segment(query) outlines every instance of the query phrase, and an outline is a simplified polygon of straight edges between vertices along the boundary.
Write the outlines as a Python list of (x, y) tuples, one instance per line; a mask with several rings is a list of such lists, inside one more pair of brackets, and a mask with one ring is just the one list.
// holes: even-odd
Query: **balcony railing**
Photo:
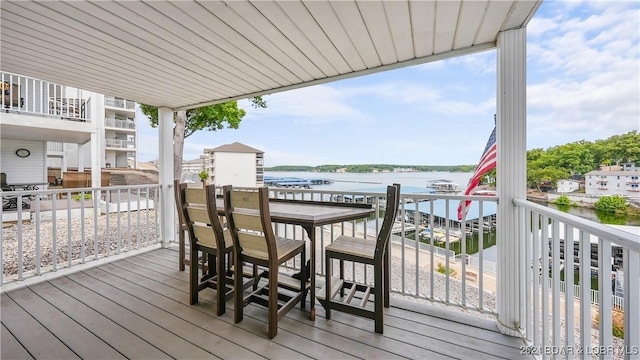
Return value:
[(108, 127), (122, 129), (135, 130), (136, 126), (135, 121), (131, 120), (126, 120), (111, 118), (105, 118), (105, 127)]
[(60, 153), (64, 151), (64, 147), (63, 142), (56, 142), (48, 141), (47, 144), (47, 151), (48, 153), (55, 152)]
[(70, 268), (124, 254), (133, 254), (144, 248), (157, 246), (159, 230), (157, 222), (158, 217), (159, 185), (138, 185), (130, 186), (93, 188), (0, 192), (4, 205), (7, 198), (17, 196), (17, 204), (22, 204), (22, 211), (0, 210), (0, 218), (14, 217), (15, 225), (8, 227), (3, 226), (0, 238), (2, 245), (0, 272), (0, 286), (29, 278), (36, 277), (65, 268)]
[(118, 108), (120, 109), (135, 110), (135, 102), (134, 102), (124, 99), (109, 97), (105, 97), (105, 106), (110, 107)]
[[(523, 200), (516, 200), (514, 209), (522, 220), (517, 224), (521, 240), (521, 283), (525, 285), (520, 330), (535, 354), (547, 349), (580, 349), (585, 353), (590, 352), (626, 349), (631, 354), (639, 349), (640, 299), (640, 243), (636, 235), (560, 212)], [(423, 195), (403, 194), (390, 246), (391, 262), (391, 290), (395, 295), (445, 304), (451, 307), (492, 315), (496, 310), (496, 288), (500, 286), (499, 259), (495, 259), (496, 231), (494, 209), (498, 198), (486, 196)], [(98, 194), (71, 211), (72, 194), (67, 195), (64, 220), (60, 215), (47, 215), (42, 204), (61, 193), (67, 193), (70, 189), (16, 193), (22, 198), (31, 196), (31, 222), (36, 225), (27, 229), (20, 217), (14, 227), (3, 227), (1, 239), (3, 246), (0, 285), (120, 254), (134, 253), (135, 249), (157, 245), (158, 229), (155, 219), (159, 217), (158, 209), (152, 205), (158, 203), (158, 185), (104, 188), (96, 189)], [(270, 197), (306, 200), (371, 203), (376, 211), (368, 220), (329, 225), (317, 229), (316, 246), (321, 250), (341, 234), (363, 236), (373, 239), (381, 226), (385, 199), (383, 193), (305, 190), (272, 188)], [(374, 281), (370, 270), (346, 263), (345, 276), (365, 284)], [(279, 224), (274, 226), (278, 236), (297, 239), (305, 238), (305, 231), (298, 226)], [(457, 222), (456, 209), (461, 199), (473, 200), (467, 222)], [(621, 340), (612, 336), (612, 320), (623, 310), (625, 338)], [(620, 275), (622, 294), (611, 291), (612, 266)], [(564, 255), (561, 250), (575, 248), (563, 244), (576, 244), (578, 258)], [(323, 275), (324, 254), (318, 250), (316, 269)], [(612, 259), (613, 248), (621, 249), (622, 259)], [(579, 280), (577, 286), (567, 286), (575, 274)], [(599, 320), (596, 331), (591, 328), (596, 312)], [(597, 292), (593, 288), (591, 279), (597, 279)], [(72, 190), (88, 194), (92, 189)], [(597, 249), (594, 259), (592, 249)]]
[[(526, 321), (521, 326), (527, 339), (531, 342), (533, 351), (542, 355), (555, 355), (551, 353), (541, 353), (540, 349), (569, 349), (581, 351), (583, 355), (616, 355), (631, 358), (638, 355), (640, 348), (640, 241), (637, 235), (576, 217), (524, 200), (516, 200), (515, 204), (521, 221), (518, 225), (522, 239), (522, 259), (525, 266), (522, 270), (521, 279), (527, 285), (524, 296)], [(614, 340), (612, 333), (614, 318), (624, 317), (624, 340)], [(597, 307), (592, 308), (592, 280), (597, 283), (598, 291)], [(613, 278), (623, 294), (622, 307), (612, 288)], [(560, 280), (570, 281), (578, 278), (579, 287), (567, 286), (563, 289)], [(593, 319), (597, 319), (597, 330), (592, 330)], [(612, 254), (618, 254), (621, 249), (622, 259), (614, 258)], [(574, 294), (577, 289), (581, 294)]]
[(105, 146), (108, 148), (132, 149), (136, 148), (135, 147), (136, 142), (134, 141), (125, 140), (121, 139), (107, 139), (109, 138), (105, 139)]
[(86, 91), (37, 79), (4, 72), (0, 72), (0, 79), (2, 83), (2, 93), (1, 106), (6, 112), (24, 115), (39, 116), (57, 118), (66, 120), (83, 121), (89, 121), (89, 112), (90, 98)]

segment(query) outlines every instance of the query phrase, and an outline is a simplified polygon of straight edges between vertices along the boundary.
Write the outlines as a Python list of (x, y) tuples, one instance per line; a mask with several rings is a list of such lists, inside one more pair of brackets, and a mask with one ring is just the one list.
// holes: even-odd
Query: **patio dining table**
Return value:
[[(270, 207), (271, 220), (275, 223), (298, 225), (302, 227), (306, 232), (311, 244), (310, 249), (310, 266), (309, 273), (313, 275), (310, 278), (310, 319), (315, 320), (315, 296), (316, 286), (315, 271), (316, 249), (316, 228), (320, 226), (367, 218), (375, 211), (370, 204), (350, 203), (342, 203), (311, 201), (276, 199), (270, 199)], [(216, 204), (219, 215), (225, 215), (223, 199), (218, 198)], [(184, 248), (184, 243), (182, 242), (179, 247)]]

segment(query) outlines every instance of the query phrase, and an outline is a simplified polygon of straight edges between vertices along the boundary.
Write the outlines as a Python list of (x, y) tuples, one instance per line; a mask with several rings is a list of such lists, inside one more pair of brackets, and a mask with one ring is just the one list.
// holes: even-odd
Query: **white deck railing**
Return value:
[[(603, 357), (617, 356), (636, 359), (640, 352), (640, 242), (637, 235), (580, 218), (524, 200), (516, 200), (515, 204), (520, 218), (519, 228), (522, 239), (522, 261), (526, 266), (521, 274), (522, 280), (527, 286), (524, 296), (526, 324), (521, 324), (526, 337), (531, 343), (531, 351), (545, 357), (556, 355), (556, 351), (572, 351), (571, 355), (599, 355)], [(622, 263), (617, 263), (624, 275), (623, 313), (615, 313), (616, 317), (622, 316), (624, 324), (624, 346), (614, 343), (612, 332), (614, 317), (615, 297), (612, 290), (612, 251), (613, 247), (622, 249)], [(576, 288), (569, 286), (562, 291), (561, 278), (573, 279), (576, 270), (579, 276), (580, 294), (574, 301)], [(597, 305), (592, 307), (591, 274), (598, 275), (598, 296)], [(597, 315), (597, 343), (592, 340), (592, 326)], [(562, 249), (568, 251), (566, 258)], [(574, 254), (574, 243), (578, 250)]]
[[(456, 212), (457, 206), (462, 199), (469, 199), (479, 203), (479, 218), (489, 218), (495, 215), (487, 211), (487, 203), (495, 203), (498, 198), (487, 196), (428, 195), (414, 195), (402, 194), (398, 219), (397, 223), (391, 243), (392, 269), (391, 289), (394, 293), (486, 313), (495, 313), (495, 274), (485, 271), (484, 264), (474, 269), (461, 260), (467, 257), (467, 244), (470, 240), (465, 237), (464, 241), (454, 234), (463, 234), (472, 227), (477, 228), (478, 221), (469, 221), (458, 229)], [(382, 223), (385, 194), (373, 192), (354, 192), (272, 188), (272, 197), (321, 201), (368, 202), (374, 206), (377, 215), (367, 221), (366, 226), (363, 221), (323, 227), (322, 232), (316, 235), (319, 249), (323, 248), (341, 234), (356, 235), (374, 239)], [(365, 283), (374, 281), (372, 271), (354, 267), (347, 267), (347, 277)], [(425, 238), (416, 242), (420, 230), (427, 227), (433, 229), (440, 228), (445, 233), (440, 240)], [(487, 229), (477, 234), (479, 246), (476, 254), (481, 261), (484, 257), (483, 242), (488, 233), (492, 233), (496, 229)], [(291, 225), (277, 227), (280, 236), (301, 235), (301, 230), (295, 231)], [(320, 275), (324, 275), (324, 253), (318, 250), (316, 269)], [(445, 209), (445, 215), (441, 218), (434, 216), (436, 202)], [(452, 250), (455, 243), (459, 243), (459, 252), (456, 256)], [(423, 204), (419, 207), (418, 216), (415, 215), (416, 204)]]
[(17, 113), (24, 115), (42, 116), (66, 120), (81, 121), (90, 121), (89, 109), (90, 103), (89, 93), (79, 89), (46, 81), (0, 71), (0, 79), (2, 83), (2, 95), (0, 101), (1, 108), (6, 112)]
[(0, 236), (1, 247), (0, 254), (0, 285), (5, 289), (20, 285), (21, 280), (49, 275), (61, 270), (92, 263), (99, 263), (116, 258), (120, 255), (134, 254), (146, 248), (155, 247), (159, 244), (157, 219), (159, 208), (154, 205), (158, 203), (159, 185), (135, 185), (114, 187), (25, 191), (10, 191), (0, 192), (0, 197), (3, 201), (9, 197), (17, 197), (18, 208), (23, 207), (22, 211), (0, 209), (0, 219), (15, 215), (15, 224), (3, 226)]

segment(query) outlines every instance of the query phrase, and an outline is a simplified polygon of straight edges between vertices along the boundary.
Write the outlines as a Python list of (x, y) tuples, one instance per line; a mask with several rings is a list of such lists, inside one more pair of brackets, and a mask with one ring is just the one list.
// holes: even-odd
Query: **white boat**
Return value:
[(429, 188), (435, 189), (436, 193), (455, 193), (459, 192), (459, 185), (449, 180), (443, 179), (439, 180), (429, 180), (426, 185), (428, 189)]

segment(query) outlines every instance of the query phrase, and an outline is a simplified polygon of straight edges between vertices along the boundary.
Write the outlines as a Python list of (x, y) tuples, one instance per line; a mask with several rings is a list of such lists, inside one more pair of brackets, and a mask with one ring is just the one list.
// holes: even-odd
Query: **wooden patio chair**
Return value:
[[(267, 187), (251, 189), (235, 190), (230, 186), (225, 186), (223, 190), (227, 215), (227, 219), (234, 243), (234, 263), (248, 262), (268, 269), (268, 283), (247, 294), (236, 292), (235, 296), (234, 321), (238, 324), (243, 318), (243, 308), (252, 302), (268, 307), (268, 338), (274, 338), (277, 334), (277, 322), (292, 308), (300, 301), (303, 307), (307, 291), (307, 280), (303, 278), (295, 281), (289, 276), (279, 276), (279, 266), (298, 255), (302, 258), (301, 265), (304, 274), (305, 241), (282, 238), (275, 236), (272, 227)], [(237, 288), (240, 279), (236, 278), (235, 283)]]
[[(233, 242), (230, 232), (222, 226), (216, 205), (215, 185), (209, 185), (205, 188), (188, 188), (186, 183), (180, 183), (176, 181), (176, 199), (178, 207), (181, 213), (179, 217), (188, 230), (190, 242), (189, 290), (190, 296), (190, 304), (198, 303), (198, 292), (206, 288), (212, 288), (216, 290), (216, 315), (223, 315), (226, 309), (226, 301), (232, 298), (234, 293), (233, 280), (234, 267), (232, 267), (231, 259), (233, 248)], [(243, 269), (240, 283), (240, 287), (244, 288), (257, 285), (259, 278), (257, 267), (250, 269)], [(208, 266), (197, 266), (200, 252), (205, 253)], [(199, 273), (201, 268), (203, 273), (199, 280)]]
[[(326, 281), (324, 305), (326, 312), (326, 319), (330, 319), (332, 309), (368, 318), (375, 320), (375, 332), (383, 334), (383, 307), (389, 307), (389, 300), (388, 296), (390, 287), (389, 274), (390, 269), (388, 247), (391, 232), (397, 213), (400, 195), (400, 184), (395, 184), (387, 187), (385, 215), (380, 232), (375, 240), (341, 235), (325, 248)], [(374, 281), (373, 285), (347, 281), (344, 277), (344, 260), (364, 264), (366, 272), (366, 265), (373, 265), (374, 273)], [(332, 277), (332, 262), (335, 258), (340, 261), (340, 272), (339, 277)], [(369, 303), (371, 293), (373, 296), (373, 309)]]

